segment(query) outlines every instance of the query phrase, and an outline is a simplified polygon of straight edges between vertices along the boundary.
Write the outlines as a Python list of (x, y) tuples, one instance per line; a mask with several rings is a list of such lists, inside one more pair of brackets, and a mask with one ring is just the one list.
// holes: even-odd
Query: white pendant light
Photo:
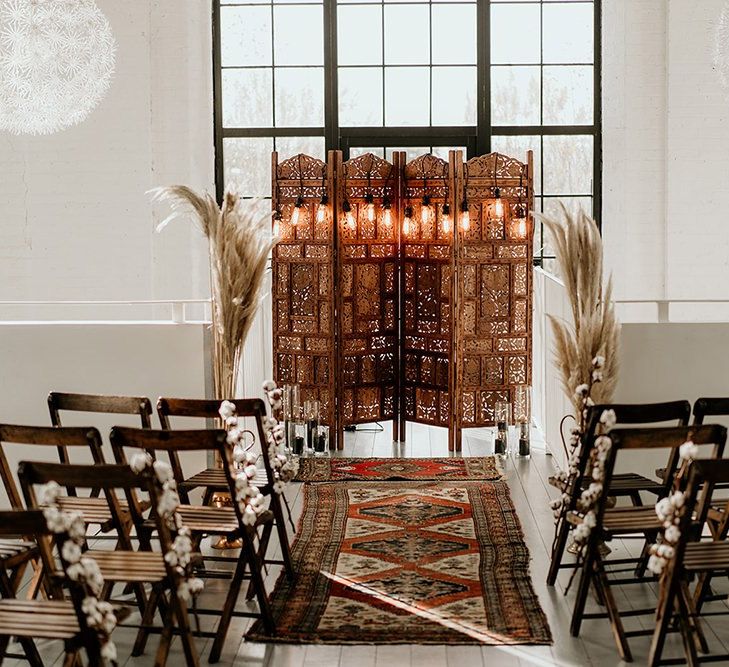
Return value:
[(115, 65), (115, 41), (108, 21), (93, 0), (0, 0), (0, 129), (17, 134), (50, 134), (82, 122), (99, 103), (108, 90)]

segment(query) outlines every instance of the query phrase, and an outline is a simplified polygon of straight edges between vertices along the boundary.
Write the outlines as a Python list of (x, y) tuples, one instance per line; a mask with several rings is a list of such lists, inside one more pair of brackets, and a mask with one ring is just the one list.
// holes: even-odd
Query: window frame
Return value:
[[(324, 127), (277, 127), (227, 128), (223, 126), (222, 87), (221, 22), (221, 0), (213, 0), (213, 73), (214, 107), (215, 173), (217, 199), (222, 202), (224, 187), (223, 139), (241, 137), (262, 137), (275, 139), (279, 137), (324, 137), (325, 150), (341, 149), (348, 160), (350, 146), (467, 145), (467, 158), (490, 152), (494, 136), (535, 135), (541, 137), (558, 135), (574, 135), (593, 136), (592, 215), (600, 226), (602, 209), (602, 113), (601, 48), (602, 0), (594, 0), (593, 71), (593, 123), (586, 125), (523, 125), (491, 126), (491, 6), (506, 4), (489, 0), (475, 0), (477, 20), (476, 40), (477, 58), (477, 126), (339, 127), (338, 119), (337, 0), (322, 0), (324, 29), (323, 34), (324, 64)], [(539, 202), (561, 196), (539, 192)], [(542, 248), (534, 263), (540, 266), (546, 258)], [(253, 4), (242, 0), (224, 6), (248, 5)], [(544, 5), (552, 4), (547, 0), (530, 0)], [(508, 68), (510, 63), (497, 63)], [(562, 196), (583, 196), (587, 193)], [(544, 14), (540, 10), (540, 23)], [(543, 184), (543, 158), (541, 164)]]

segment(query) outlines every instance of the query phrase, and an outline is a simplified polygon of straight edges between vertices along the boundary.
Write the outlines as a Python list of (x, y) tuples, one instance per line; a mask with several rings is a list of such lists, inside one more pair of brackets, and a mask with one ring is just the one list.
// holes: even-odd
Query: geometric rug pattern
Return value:
[(299, 471), (296, 480), (303, 482), (401, 480), (466, 480), (497, 481), (504, 477), (499, 463), (494, 456), (482, 457), (422, 458), (375, 458), (313, 457), (301, 458)]
[(550, 628), (532, 587), (529, 571), (529, 555), (506, 483), (442, 482), (392, 482), (375, 487), (361, 482), (305, 485), (305, 504), (292, 549), (296, 579), (292, 582), (281, 576), (271, 597), (276, 629), (275, 637), (267, 636), (258, 620), (247, 634), (247, 640), (311, 643), (438, 644), (551, 644)]

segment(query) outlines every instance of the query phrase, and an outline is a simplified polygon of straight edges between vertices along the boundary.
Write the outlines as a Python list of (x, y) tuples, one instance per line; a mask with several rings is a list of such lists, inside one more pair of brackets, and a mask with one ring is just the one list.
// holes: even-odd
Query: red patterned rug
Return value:
[(414, 481), (445, 480), (497, 481), (503, 479), (503, 473), (495, 456), (485, 457), (411, 458), (348, 458), (340, 457), (324, 458), (310, 457), (300, 459), (300, 467), (296, 480), (301, 482), (410, 480)]
[(282, 576), (277, 583), (271, 600), (277, 631), (274, 637), (267, 636), (258, 620), (247, 634), (247, 640), (271, 642), (353, 644), (550, 644), (552, 635), (529, 576), (529, 555), (506, 483), (394, 482), (374, 488), (369, 483), (308, 484), (304, 489), (305, 503), (297, 536), (292, 546), (296, 580), (291, 584)]

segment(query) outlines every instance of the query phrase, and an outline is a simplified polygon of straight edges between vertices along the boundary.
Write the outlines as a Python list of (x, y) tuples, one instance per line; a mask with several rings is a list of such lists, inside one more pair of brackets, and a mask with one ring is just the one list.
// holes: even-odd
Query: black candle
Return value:
[(500, 420), (497, 424), (497, 434), (494, 443), (494, 450), (495, 454), (505, 454), (507, 449), (508, 432), (507, 431), (506, 422)]
[(315, 437), (315, 451), (320, 453), (325, 451), (326, 442), (326, 438), (324, 434), (320, 434)]
[(303, 454), (304, 442), (304, 436), (295, 436), (293, 446), (293, 450), (294, 454), (299, 455)]
[(308, 419), (307, 422), (307, 449), (314, 449), (315, 443), (317, 437), (317, 433), (318, 419)]

